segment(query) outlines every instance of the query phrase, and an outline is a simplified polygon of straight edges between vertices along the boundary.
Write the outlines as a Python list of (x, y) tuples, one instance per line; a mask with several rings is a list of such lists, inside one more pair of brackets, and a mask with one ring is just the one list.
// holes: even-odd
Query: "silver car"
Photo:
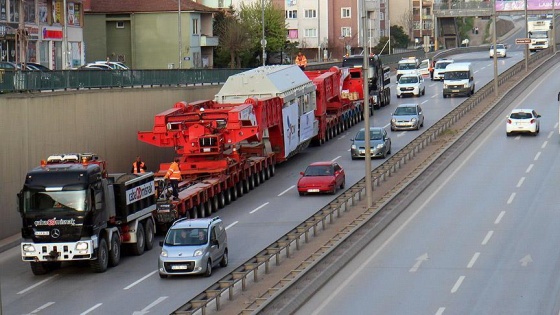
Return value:
[(424, 121), (424, 115), (422, 109), (419, 104), (402, 104), (397, 106), (397, 107), (392, 115), (391, 122), (391, 131), (400, 130), (418, 130), (423, 127)]
[(179, 275), (202, 274), (207, 277), (211, 276), (213, 267), (217, 265), (224, 267), (228, 265), (228, 250), (226, 230), (222, 221), (218, 216), (213, 218), (193, 219), (181, 219), (175, 222), (168, 231), (164, 240), (160, 242), (162, 250), (159, 256), (158, 265), (159, 274), (161, 278), (166, 278), (170, 275)]
[[(381, 127), (370, 127), (370, 151), (371, 157), (379, 157), (384, 158), (391, 153), (391, 140), (388, 136), (386, 130)], [(351, 141), (352, 141), (351, 150), (351, 156), (352, 160), (360, 158), (365, 158), (365, 128), (362, 128)]]

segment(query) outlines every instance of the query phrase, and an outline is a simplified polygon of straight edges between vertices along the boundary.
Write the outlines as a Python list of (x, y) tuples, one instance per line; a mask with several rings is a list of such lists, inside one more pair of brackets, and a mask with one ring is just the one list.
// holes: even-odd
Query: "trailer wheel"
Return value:
[(145, 234), (143, 224), (140, 222), (138, 222), (138, 228), (137, 226), (136, 236), (137, 240), (135, 244), (132, 244), (132, 252), (133, 254), (138, 256), (143, 254), (145, 249)]
[(145, 250), (149, 251), (153, 248), (154, 244), (154, 225), (152, 220), (148, 219), (146, 222), (145, 229)]
[(249, 184), (249, 190), (253, 190), (255, 187), (255, 179), (254, 174), (250, 174), (247, 179), (247, 180)]
[(253, 175), (254, 179), (254, 184), (255, 182), (254, 187), (255, 187), (259, 186), (261, 182), (260, 177), (260, 173), (258, 172)]
[(216, 212), (220, 209), (219, 204), (219, 199), (217, 195), (213, 197), (210, 202), (212, 202), (212, 212)]
[(271, 166), (271, 173), (270, 177), (273, 177), (275, 174), (275, 166), (273, 163)]
[(205, 205), (206, 204), (202, 203), (196, 207), (197, 209), (197, 218), (203, 218), (205, 214)]
[(189, 218), (193, 218), (193, 219), (197, 218), (197, 214), (196, 207), (194, 207), (188, 210), (189, 216)]
[(112, 234), (111, 241), (111, 248), (109, 252), (109, 266), (113, 267), (118, 265), (120, 261), (121, 253), (121, 244), (119, 235), (116, 232)]
[(250, 184), (248, 179), (244, 179), (246, 180), (243, 180), (243, 184), (244, 188), (243, 191), (244, 193), (248, 193), (250, 190)]
[(218, 201), (218, 206), (220, 209), (224, 207), (227, 203), (226, 198), (226, 194), (230, 193), (229, 192), (229, 190), (225, 190), (225, 191), (220, 192), (218, 196), (217, 195)]
[(216, 211), (212, 209), (214, 208), (213, 207), (212, 200), (208, 200), (206, 203), (206, 209), (204, 217), (210, 217), (213, 211), (214, 212)]
[(235, 184), (234, 186), (229, 188), (230, 192), (230, 197), (231, 195), (230, 202), (231, 202), (236, 200), (237, 198), (237, 188)]
[(244, 181), (241, 181), (236, 184), (236, 189), (238, 193), (238, 197), (242, 197), (244, 193)]
[(94, 273), (101, 273), (106, 271), (108, 266), (109, 258), (108, 248), (106, 239), (104, 238), (100, 238), (99, 241), (99, 245), (97, 251), (97, 259), (90, 261), (90, 267)]
[(48, 273), (49, 271), (49, 269), (47, 267), (46, 263), (42, 262), (30, 262), (31, 269), (34, 275), (43, 275)]

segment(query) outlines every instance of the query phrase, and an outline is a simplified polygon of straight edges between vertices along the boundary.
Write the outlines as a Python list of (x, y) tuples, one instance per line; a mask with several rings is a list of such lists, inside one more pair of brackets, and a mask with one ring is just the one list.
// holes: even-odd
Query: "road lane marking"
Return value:
[(526, 173), (529, 173), (532, 169), (534, 165), (532, 164), (530, 164), (526, 171)]
[(473, 256), (469, 262), (467, 266), (467, 268), (472, 268), (475, 263), (480, 255), (480, 252), (476, 252)]
[(341, 158), (341, 156), (337, 156), (337, 157), (330, 161), (334, 162), (339, 159)]
[(434, 314), (437, 315), (442, 315), (444, 313), (445, 309), (445, 307), (440, 307), (436, 313)]
[(505, 211), (501, 211), (500, 213), (494, 222), (494, 224), (499, 224), (501, 220), (505, 214)]
[(540, 151), (538, 152), (537, 153), (534, 158), (535, 161), (537, 161), (541, 153)]
[(81, 315), (85, 315), (91, 312), (101, 306), (104, 303), (99, 303), (89, 309), (79, 314)]
[(429, 258), (427, 253), (424, 254), (416, 258), (416, 262), (413, 267), (408, 271), (410, 272), (416, 272), (419, 268), (420, 266), (423, 262), (428, 260)]
[(459, 278), (451, 290), (451, 294), (452, 293), (458, 292), (457, 291), (465, 278), (465, 276), (460, 276)]
[(141, 282), (148, 278), (154, 274), (158, 272), (158, 270), (156, 270), (152, 272), (143, 277), (136, 281), (124, 288), (123, 289), (123, 290), (127, 290), (131, 288)]
[(428, 102), (428, 100), (424, 100), (426, 101), (421, 102), (421, 106), (422, 105)]
[[(554, 132), (553, 131), (549, 132), (549, 133), (547, 137), (549, 139), (553, 136)], [(556, 128), (557, 123), (555, 126), (555, 130)]]
[(294, 188), (296, 186), (294, 185), (291, 186), (287, 189), (282, 192), (278, 195), (277, 196), (279, 197), (283, 195), (289, 191), (290, 190)]
[(137, 311), (133, 312), (133, 315), (137, 315), (150, 313), (149, 312), (149, 310), (158, 304), (162, 302), (169, 297), (167, 296), (164, 296), (160, 297), (150, 304), (140, 311)]
[(38, 286), (39, 286), (53, 279), (59, 275), (57, 274), (56, 274), (37, 283), (23, 290), (18, 292), (17, 295), (22, 294), (27, 292)]
[(270, 203), (268, 202), (267, 202), (263, 204), (251, 211), (250, 214), (252, 214), (261, 209)]
[(513, 201), (516, 195), (515, 191), (514, 193), (511, 194), (507, 202), (507, 204), (511, 204)]
[(54, 302), (49, 302), (45, 304), (34, 310), (30, 313), (27, 314), (37, 314), (41, 311), (45, 309), (54, 304), (56, 303)]
[(517, 188), (521, 187), (525, 179), (525, 177), (522, 177), (518, 182), (518, 184), (516, 186)]
[(236, 221), (232, 223), (225, 228), (227, 230), (237, 224), (239, 221)]
[(544, 149), (547, 145), (548, 141), (546, 141), (542, 144), (541, 148)]
[(494, 232), (493, 231), (489, 231), (486, 235), (484, 239), (481, 244), (482, 245), (486, 245), (492, 236)]

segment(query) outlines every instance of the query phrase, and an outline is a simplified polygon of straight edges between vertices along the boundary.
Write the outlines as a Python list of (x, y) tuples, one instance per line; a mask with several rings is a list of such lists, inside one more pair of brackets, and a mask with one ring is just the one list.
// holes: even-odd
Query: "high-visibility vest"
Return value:
[[(139, 168), (137, 167), (137, 163), (136, 161), (132, 163), (133, 167), (133, 173), (136, 174), (141, 173), (145, 173), (145, 164), (144, 162), (140, 162)], [(138, 169), (140, 170), (138, 173)]]
[(165, 176), (165, 178), (168, 178), (172, 180), (180, 180), (181, 178), (181, 174), (178, 163), (177, 162), (173, 162), (170, 166), (170, 167)]

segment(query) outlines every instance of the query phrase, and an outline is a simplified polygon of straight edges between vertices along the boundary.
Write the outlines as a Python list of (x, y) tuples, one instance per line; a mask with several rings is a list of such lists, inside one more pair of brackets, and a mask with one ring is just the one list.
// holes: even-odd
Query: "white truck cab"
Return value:
[(403, 58), (398, 62), (397, 69), (397, 78), (396, 76), (397, 81), (399, 80), (400, 76), (407, 74), (419, 74), (419, 62), (417, 58), (413, 57), (409, 57), (407, 58)]
[(443, 90), (443, 98), (453, 95), (462, 95), (469, 96), (474, 94), (475, 88), (474, 74), (471, 62), (456, 62), (446, 66), (444, 75)]

